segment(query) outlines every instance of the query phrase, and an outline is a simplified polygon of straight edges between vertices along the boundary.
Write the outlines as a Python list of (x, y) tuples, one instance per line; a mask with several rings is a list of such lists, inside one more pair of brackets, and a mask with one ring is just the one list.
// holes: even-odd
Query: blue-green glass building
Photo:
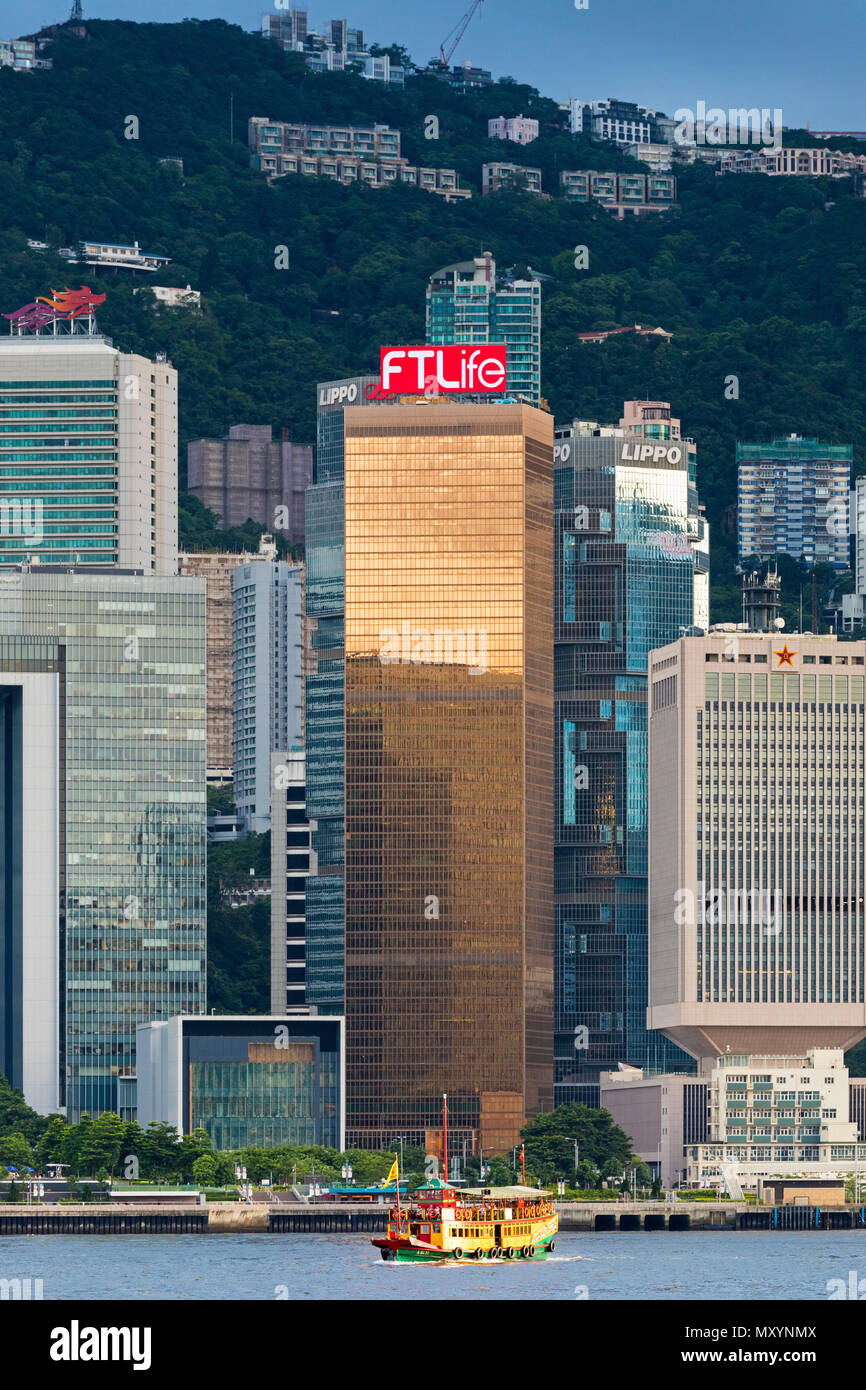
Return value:
[(537, 407), (540, 397), (541, 285), (537, 279), (520, 280), (511, 275), (497, 278), (495, 262), (488, 251), (475, 259), (442, 267), (429, 280), (426, 302), (426, 339), (428, 345), (506, 343), (506, 389), (509, 394), (523, 397)]
[(660, 1034), (646, 1030), (648, 930), (647, 866), (647, 675), (649, 650), (707, 623), (708, 537), (694, 484), (694, 445), (681, 437), (665, 403), (629, 402), (621, 426), (603, 427), (583, 421), (556, 432), (555, 459), (555, 905), (555, 1101), (597, 1104), (599, 1072), (625, 1062), (654, 1071), (689, 1071), (693, 1061)]
[(318, 385), (315, 481), (305, 493), (306, 615), (310, 631), (311, 667), (306, 676), (306, 742), (307, 816), (311, 823), (312, 871), (306, 883), (306, 1001), (335, 1014), (344, 1012), (344, 572), (345, 543), (344, 514), (344, 407), (368, 404), (365, 391), (378, 383), (375, 376), (361, 376)]
[(169, 362), (121, 352), (96, 331), (69, 333), (67, 324), (63, 333), (15, 333), (0, 337), (0, 566), (21, 564), (37, 556), (43, 563), (109, 566), (171, 576), (177, 572), (177, 373)]
[(345, 1149), (344, 1019), (294, 1010), (290, 1015), (177, 1017), (138, 1027), (139, 1081), (139, 1124), (168, 1123), (184, 1134), (203, 1127), (218, 1151), (252, 1146), (273, 1147), (285, 1144)]
[(206, 626), (204, 580), (41, 566), (0, 570), (0, 851), (3, 891), (0, 907), (0, 1069), (43, 1114), (65, 1107), (69, 1120), (110, 1109), (131, 1120), (136, 1108), (135, 1027), (142, 1021), (205, 1011)]

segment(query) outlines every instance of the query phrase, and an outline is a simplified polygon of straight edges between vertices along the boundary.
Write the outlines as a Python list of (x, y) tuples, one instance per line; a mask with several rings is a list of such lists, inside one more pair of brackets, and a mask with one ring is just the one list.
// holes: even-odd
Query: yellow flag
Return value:
[(399, 1181), (399, 1171), (397, 1157), (395, 1154), (395, 1159), (385, 1180), (386, 1185), (393, 1181)]

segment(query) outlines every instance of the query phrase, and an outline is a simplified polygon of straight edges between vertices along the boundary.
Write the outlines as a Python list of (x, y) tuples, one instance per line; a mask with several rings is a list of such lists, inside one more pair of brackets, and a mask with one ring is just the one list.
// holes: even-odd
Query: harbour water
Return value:
[(866, 1232), (686, 1232), (559, 1234), (555, 1254), (545, 1261), (431, 1266), (385, 1264), (364, 1236), (298, 1235), (19, 1236), (0, 1240), (0, 1279), (41, 1279), (43, 1300), (372, 1300), (578, 1300), (827, 1301), (833, 1288), (855, 1288), (861, 1277), (866, 1298)]

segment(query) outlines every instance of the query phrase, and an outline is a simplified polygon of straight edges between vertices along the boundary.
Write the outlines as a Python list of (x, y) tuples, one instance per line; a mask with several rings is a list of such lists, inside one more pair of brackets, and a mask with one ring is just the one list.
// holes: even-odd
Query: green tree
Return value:
[(193, 1162), (192, 1173), (195, 1181), (203, 1187), (213, 1187), (216, 1183), (218, 1174), (216, 1158), (211, 1154), (202, 1154)]

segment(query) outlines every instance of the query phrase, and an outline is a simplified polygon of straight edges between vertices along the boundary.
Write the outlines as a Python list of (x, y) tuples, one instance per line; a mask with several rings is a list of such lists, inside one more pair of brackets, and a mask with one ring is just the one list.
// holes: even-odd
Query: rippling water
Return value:
[(0, 1239), (0, 1278), (42, 1278), (45, 1300), (113, 1299), (228, 1300), (320, 1299), (367, 1300), (653, 1299), (658, 1300), (827, 1300), (829, 1279), (848, 1280), (851, 1269), (866, 1275), (866, 1232), (636, 1233), (559, 1234), (555, 1254), (543, 1262), (428, 1266), (385, 1264), (367, 1237), (340, 1235), (292, 1235), (22, 1236)]

